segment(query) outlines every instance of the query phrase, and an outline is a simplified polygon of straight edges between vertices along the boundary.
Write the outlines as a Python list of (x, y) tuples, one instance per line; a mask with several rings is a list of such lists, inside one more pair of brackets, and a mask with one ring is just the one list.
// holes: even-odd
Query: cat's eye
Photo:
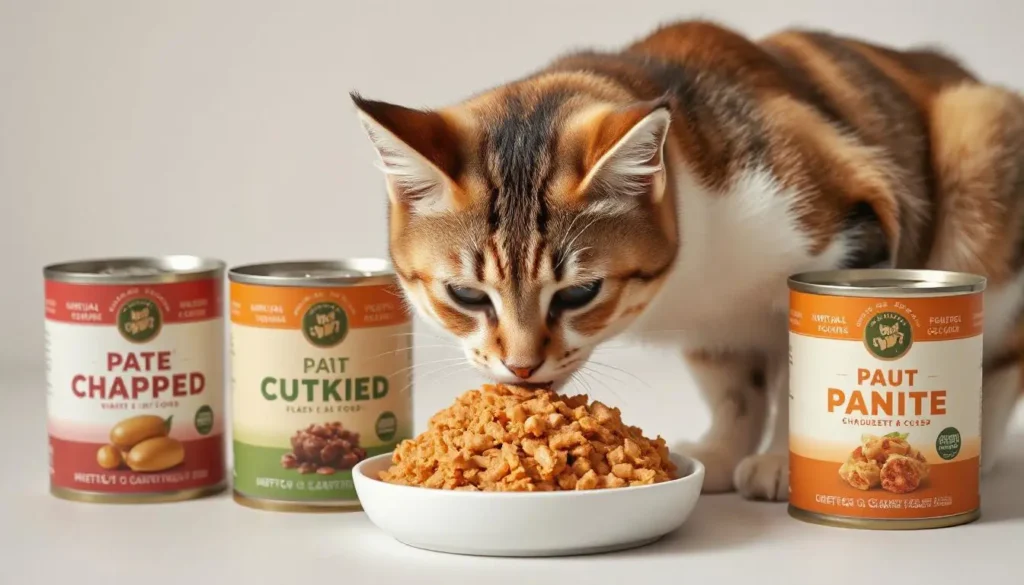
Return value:
[(552, 309), (561, 310), (568, 310), (577, 309), (587, 305), (595, 299), (601, 290), (602, 280), (596, 280), (591, 282), (579, 285), (563, 288), (556, 292), (552, 300)]
[(477, 308), (484, 307), (490, 304), (490, 299), (486, 292), (475, 288), (452, 285), (447, 285), (447, 291), (450, 297), (458, 304), (464, 307), (471, 308)]

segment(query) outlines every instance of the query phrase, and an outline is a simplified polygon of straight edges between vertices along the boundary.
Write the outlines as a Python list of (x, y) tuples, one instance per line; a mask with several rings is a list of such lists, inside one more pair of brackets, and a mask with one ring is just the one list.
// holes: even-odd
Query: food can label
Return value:
[(50, 476), (53, 487), (87, 492), (137, 494), (166, 492), (217, 485), (224, 480), (223, 408), (224, 344), (221, 282), (212, 278), (185, 282), (139, 285), (97, 285), (46, 281), (45, 286), (45, 325)]
[(790, 502), (795, 508), (827, 515), (872, 519), (923, 519), (971, 512), (979, 507), (982, 362), (982, 293), (942, 297), (886, 299), (825, 296), (791, 291), (790, 302)]
[(396, 444), (412, 435), (411, 362), (411, 318), (394, 285), (322, 288), (278, 287), (231, 283), (234, 489), (245, 496), (262, 499), (326, 504), (356, 499), (350, 470), (364, 458), (393, 450)]

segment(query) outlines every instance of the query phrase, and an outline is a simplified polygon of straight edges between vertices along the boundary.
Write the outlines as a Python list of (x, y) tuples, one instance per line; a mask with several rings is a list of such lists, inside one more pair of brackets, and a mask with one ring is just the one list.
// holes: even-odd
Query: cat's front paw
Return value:
[(736, 462), (735, 458), (722, 449), (699, 443), (685, 443), (678, 446), (675, 450), (702, 463), (705, 468), (705, 476), (702, 493), (717, 493), (728, 492), (734, 490), (733, 478)]
[(789, 484), (788, 453), (769, 453), (749, 456), (743, 459), (735, 469), (734, 480), (737, 490), (744, 498), (754, 500), (777, 501), (788, 501)]

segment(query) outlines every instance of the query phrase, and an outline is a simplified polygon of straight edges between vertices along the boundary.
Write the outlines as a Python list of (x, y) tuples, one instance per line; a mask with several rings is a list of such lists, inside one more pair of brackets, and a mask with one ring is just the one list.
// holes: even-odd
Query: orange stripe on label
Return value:
[[(231, 306), (231, 321), (236, 324), (275, 329), (298, 329), (316, 321), (317, 316), (334, 318), (329, 309), (333, 306), (343, 309), (347, 328), (363, 328), (406, 324), (412, 319), (396, 285), (383, 285), (315, 288), (311, 287), (286, 287), (251, 285), (232, 282), (230, 286)], [(323, 326), (328, 327), (333, 323), (325, 322)]]
[(791, 491), (789, 501), (795, 508), (828, 515), (875, 519), (907, 519), (932, 518), (963, 513), (975, 510), (980, 506), (979, 483), (979, 458), (972, 458), (931, 465), (928, 476), (914, 490), (902, 494), (889, 492), (879, 487), (861, 491), (844, 482), (838, 474), (840, 463), (806, 458), (790, 453), (790, 483), (801, 487)]
[(948, 297), (904, 298), (892, 299), (827, 296), (790, 291), (790, 331), (805, 336), (842, 340), (856, 340), (872, 344), (881, 351), (886, 347), (905, 344), (909, 341), (941, 341), (973, 337), (982, 334), (983, 306), (983, 293)]

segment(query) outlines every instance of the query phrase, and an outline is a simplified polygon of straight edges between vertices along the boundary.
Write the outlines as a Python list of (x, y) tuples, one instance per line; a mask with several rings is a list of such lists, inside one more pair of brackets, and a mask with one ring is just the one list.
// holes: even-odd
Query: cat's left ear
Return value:
[(359, 110), (359, 117), (378, 154), (387, 180), (389, 196), (393, 204), (401, 205), (415, 214), (427, 215), (449, 211), (461, 203), (461, 191), (456, 182), (461, 163), (458, 134), (446, 118), (437, 112), (414, 109), (378, 101), (368, 100), (354, 93), (350, 96)]
[(667, 100), (656, 100), (614, 110), (603, 115), (590, 133), (589, 139), (584, 151), (584, 167), (586, 174), (579, 187), (580, 195), (598, 189), (612, 196), (625, 197), (648, 197), (655, 201), (659, 201), (665, 191), (665, 143), (669, 132), (671, 114)]

